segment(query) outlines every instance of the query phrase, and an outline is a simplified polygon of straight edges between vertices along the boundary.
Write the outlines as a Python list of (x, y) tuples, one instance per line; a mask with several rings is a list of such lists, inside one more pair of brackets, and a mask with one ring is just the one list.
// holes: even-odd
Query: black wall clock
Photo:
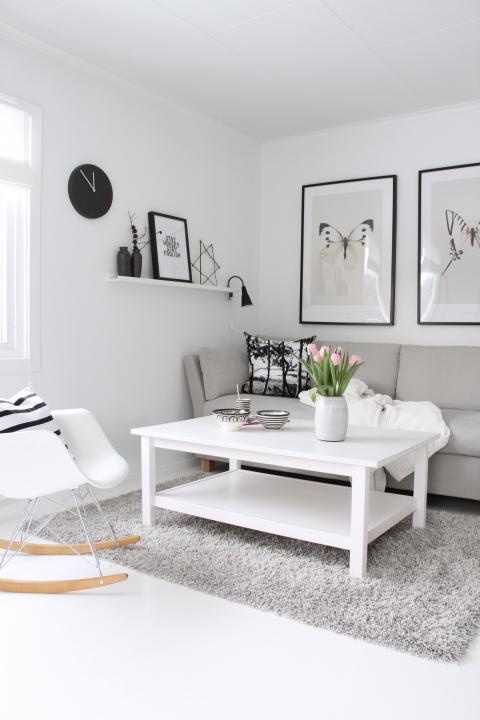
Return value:
[(107, 213), (112, 203), (113, 195), (112, 187), (109, 179), (105, 172), (100, 168), (91, 164), (83, 164), (75, 168), (71, 173), (68, 184), (68, 193), (72, 204), (79, 214), (87, 218), (91, 219), (100, 217)]

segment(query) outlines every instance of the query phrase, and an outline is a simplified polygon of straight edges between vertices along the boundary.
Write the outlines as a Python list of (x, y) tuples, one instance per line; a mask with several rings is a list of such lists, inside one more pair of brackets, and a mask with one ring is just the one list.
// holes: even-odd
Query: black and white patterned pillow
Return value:
[(316, 336), (294, 340), (281, 340), (264, 338), (244, 333), (246, 338), (249, 369), (249, 379), (242, 387), (242, 392), (253, 394), (296, 398), (300, 392), (310, 387), (309, 376), (295, 356), (307, 359), (306, 346), (314, 341)]
[(59, 436), (62, 436), (60, 430), (53, 418), (50, 410), (46, 403), (34, 392), (27, 388), (22, 390), (9, 399), (0, 399), (0, 433), (9, 433), (24, 430), (30, 430), (39, 429), (52, 431)]

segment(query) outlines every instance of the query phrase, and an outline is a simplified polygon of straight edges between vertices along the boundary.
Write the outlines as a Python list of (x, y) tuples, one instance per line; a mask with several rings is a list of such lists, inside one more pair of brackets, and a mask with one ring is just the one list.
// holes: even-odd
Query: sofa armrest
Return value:
[(191, 354), (184, 357), (184, 365), (191, 399), (195, 418), (204, 415), (204, 404), (206, 400), (203, 381), (203, 378), (198, 355)]

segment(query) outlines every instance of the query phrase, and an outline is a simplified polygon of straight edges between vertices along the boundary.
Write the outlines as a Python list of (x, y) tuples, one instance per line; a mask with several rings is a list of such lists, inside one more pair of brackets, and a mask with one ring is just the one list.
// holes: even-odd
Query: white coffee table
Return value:
[[(312, 421), (292, 421), (279, 431), (268, 431), (260, 426), (252, 426), (236, 432), (226, 432), (219, 428), (213, 415), (201, 418), (135, 429), (130, 432), (141, 437), (143, 524), (151, 525), (153, 507), (163, 508), (243, 527), (346, 549), (350, 551), (350, 575), (361, 578), (366, 572), (368, 543), (412, 513), (414, 527), (425, 527), (428, 459), (427, 445), (438, 436), (433, 433), (350, 427), (345, 441), (337, 444), (315, 440)], [(156, 493), (155, 447), (229, 459), (229, 471), (213, 475)], [(410, 452), (415, 452), (414, 496), (370, 491), (370, 481), (373, 471)], [(286, 469), (351, 477), (351, 488), (324, 482), (317, 482), (239, 469), (242, 463), (255, 463)]]

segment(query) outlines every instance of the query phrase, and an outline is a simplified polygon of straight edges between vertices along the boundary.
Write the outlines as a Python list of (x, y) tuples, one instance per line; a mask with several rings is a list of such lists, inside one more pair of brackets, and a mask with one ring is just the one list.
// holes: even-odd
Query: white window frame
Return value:
[(28, 373), (40, 370), (40, 314), (39, 310), (40, 292), (40, 217), (42, 116), (40, 108), (23, 100), (0, 94), (0, 103), (10, 105), (27, 113), (30, 118), (30, 155), (25, 162), (16, 161), (0, 157), (0, 181), (28, 187), (30, 191), (29, 214), (25, 243), (23, 247), (17, 248), (16, 256), (7, 271), (13, 274), (7, 287), (14, 288), (14, 297), (10, 296), (10, 306), (7, 302), (7, 314), (10, 322), (15, 324), (15, 344), (0, 350), (0, 373)]

